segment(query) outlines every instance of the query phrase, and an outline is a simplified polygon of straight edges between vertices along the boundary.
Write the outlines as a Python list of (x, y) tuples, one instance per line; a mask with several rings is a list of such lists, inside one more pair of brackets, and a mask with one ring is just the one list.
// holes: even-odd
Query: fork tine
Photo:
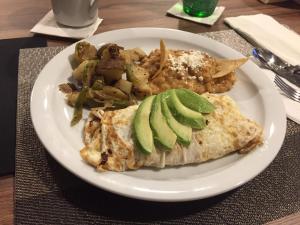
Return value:
[(283, 94), (284, 95), (288, 98), (295, 101), (300, 103), (300, 99), (297, 97), (293, 97), (295, 96), (291, 95), (284, 90), (282, 88)]
[(294, 93), (292, 94), (300, 97), (300, 92), (295, 89), (287, 84), (288, 83), (284, 82), (285, 81), (280, 78), (281, 77), (276, 76), (275, 79), (277, 79), (278, 83), (280, 83), (284, 86), (285, 86), (286, 89), (289, 90), (290, 93)]
[(287, 96), (288, 97), (296, 101), (299, 101), (300, 103), (300, 97), (296, 95), (293, 94), (295, 94), (293, 90), (289, 89), (286, 83), (282, 83), (285, 82), (280, 79), (280, 78), (278, 79), (277, 75), (275, 78), (275, 82), (277, 85)]
[(286, 96), (295, 101), (300, 102), (300, 92), (299, 92), (293, 88), (291, 87), (280, 78), (276, 75), (274, 81), (277, 86), (284, 92)]
[(279, 85), (280, 89), (284, 92), (283, 94), (287, 97), (295, 101), (300, 102), (299, 98), (295, 96), (292, 95), (283, 88), (280, 86)]
[(287, 87), (283, 84), (277, 81), (278, 82), (275, 82), (280, 89), (289, 97), (296, 101), (300, 101), (300, 96), (296, 94), (289, 89), (287, 89)]

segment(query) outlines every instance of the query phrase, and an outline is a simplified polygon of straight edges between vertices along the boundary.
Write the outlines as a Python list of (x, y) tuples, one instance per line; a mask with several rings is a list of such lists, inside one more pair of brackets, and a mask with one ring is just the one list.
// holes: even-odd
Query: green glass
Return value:
[(184, 12), (192, 16), (199, 17), (207, 17), (211, 15), (214, 11), (217, 5), (218, 1), (219, 0), (183, 0), (183, 8)]

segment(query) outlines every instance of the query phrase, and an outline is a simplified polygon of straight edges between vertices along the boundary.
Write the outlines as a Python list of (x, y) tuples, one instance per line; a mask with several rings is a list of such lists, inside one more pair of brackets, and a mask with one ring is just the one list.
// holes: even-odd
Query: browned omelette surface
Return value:
[(81, 156), (85, 161), (101, 171), (109, 170), (114, 171), (122, 171), (136, 169), (143, 167), (155, 167), (162, 168), (166, 166), (175, 166), (195, 163), (199, 163), (222, 157), (233, 152), (237, 152), (244, 153), (254, 149), (263, 142), (263, 131), (261, 126), (241, 114), (233, 100), (227, 96), (221, 96), (210, 94), (202, 95), (217, 107), (214, 112), (205, 116), (209, 123), (203, 130), (193, 130), (193, 137), (190, 145), (186, 146), (176, 143), (175, 147), (171, 151), (167, 152), (157, 148), (150, 154), (142, 154), (136, 147), (132, 135), (132, 121), (138, 106), (132, 106), (125, 109), (104, 112), (96, 109), (92, 110), (88, 121), (85, 127), (85, 142), (86, 146), (81, 150)]

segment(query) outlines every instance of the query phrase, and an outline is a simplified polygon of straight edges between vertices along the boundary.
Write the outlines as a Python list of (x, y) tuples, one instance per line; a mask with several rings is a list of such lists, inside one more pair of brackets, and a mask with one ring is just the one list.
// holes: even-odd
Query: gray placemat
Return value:
[[(37, 76), (45, 64), (63, 48), (61, 47), (48, 48), (26, 49), (20, 51), (19, 70), (18, 97), (17, 125), (16, 163), (15, 186), (15, 224), (147, 224), (260, 224), (300, 211), (300, 171), (299, 167), (300, 159), (300, 125), (288, 120), (288, 128), (284, 143), (278, 155), (269, 167), (262, 173), (251, 181), (236, 190), (208, 199), (182, 203), (159, 203), (142, 201), (118, 196), (94, 187), (82, 181), (61, 167), (47, 152), (39, 141), (31, 123), (29, 103), (32, 86)], [(248, 54), (252, 47), (234, 32), (230, 30), (208, 33), (204, 35), (222, 42), (236, 49), (244, 54)]]

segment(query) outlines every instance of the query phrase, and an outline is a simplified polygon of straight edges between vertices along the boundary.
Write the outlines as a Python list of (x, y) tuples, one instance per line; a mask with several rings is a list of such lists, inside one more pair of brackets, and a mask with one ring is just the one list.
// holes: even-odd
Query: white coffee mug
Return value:
[(98, 7), (97, 0), (51, 0), (52, 4), (52, 6), (55, 18), (58, 23), (68, 26), (77, 27), (82, 27), (87, 26), (93, 23), (97, 20), (98, 16)]

